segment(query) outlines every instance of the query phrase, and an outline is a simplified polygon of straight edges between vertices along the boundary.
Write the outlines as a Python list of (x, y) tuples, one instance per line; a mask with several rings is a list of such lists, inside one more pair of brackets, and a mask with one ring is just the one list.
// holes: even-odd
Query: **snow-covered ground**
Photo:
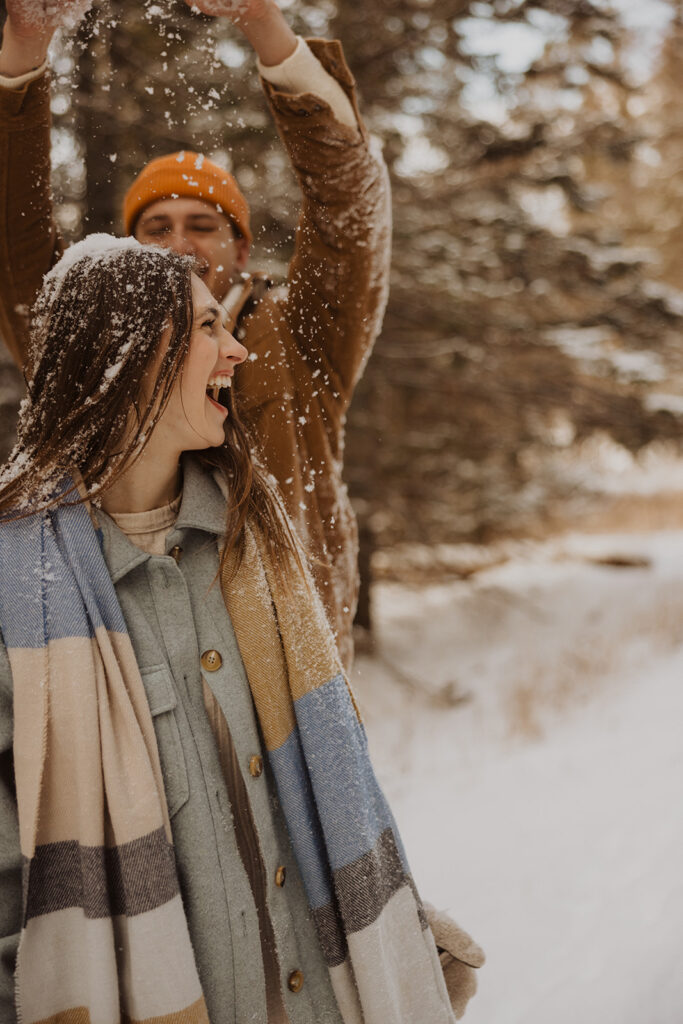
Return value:
[[(683, 945), (683, 533), (573, 537), (530, 546), (511, 562), (478, 574), (473, 580), (417, 588), (385, 583), (375, 591), (379, 644), (377, 656), (359, 658), (353, 681), (365, 715), (374, 761), (401, 828), (418, 886), (430, 901), (448, 909), (485, 948), (488, 960), (479, 977), (479, 992), (465, 1015), (469, 1024), (677, 1024), (683, 1023), (683, 971), (677, 962)], [(598, 564), (604, 558), (637, 564), (620, 568)]]

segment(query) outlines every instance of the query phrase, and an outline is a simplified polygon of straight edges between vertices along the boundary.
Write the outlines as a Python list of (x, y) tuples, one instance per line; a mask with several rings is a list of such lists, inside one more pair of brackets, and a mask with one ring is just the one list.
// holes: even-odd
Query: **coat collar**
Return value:
[(243, 308), (249, 299), (251, 295), (253, 287), (253, 279), (251, 275), (244, 273), (241, 280), (232, 286), (222, 300), (221, 304), (227, 313), (227, 318), (226, 327), (233, 332)]
[(249, 314), (271, 286), (271, 281), (265, 273), (257, 272), (251, 274), (246, 273), (242, 274), (241, 280), (231, 287), (228, 292), (220, 302), (227, 314), (226, 326), (230, 331), (234, 331), (239, 322), (241, 317)]
[[(169, 532), (167, 540), (167, 551), (178, 542), (181, 531), (195, 529), (219, 537), (224, 533), (226, 518), (226, 506), (225, 499), (210, 471), (202, 468), (194, 457), (186, 453), (182, 458), (183, 480), (182, 498), (177, 520)], [(151, 556), (137, 547), (103, 510), (98, 510), (97, 514), (102, 534), (104, 555), (113, 583), (117, 582), (136, 567), (148, 560)]]

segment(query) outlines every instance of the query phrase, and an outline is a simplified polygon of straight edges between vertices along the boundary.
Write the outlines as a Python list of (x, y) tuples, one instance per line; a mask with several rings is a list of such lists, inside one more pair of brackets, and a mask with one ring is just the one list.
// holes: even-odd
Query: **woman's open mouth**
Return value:
[(212, 404), (223, 411), (227, 411), (227, 395), (225, 396), (226, 404), (222, 404), (218, 401), (221, 391), (230, 389), (232, 385), (232, 376), (225, 374), (218, 374), (209, 381), (207, 388), (207, 397)]

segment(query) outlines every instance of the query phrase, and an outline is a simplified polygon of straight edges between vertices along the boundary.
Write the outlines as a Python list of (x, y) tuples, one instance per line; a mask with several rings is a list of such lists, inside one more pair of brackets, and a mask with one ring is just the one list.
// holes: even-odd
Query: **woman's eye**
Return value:
[(215, 319), (208, 319), (210, 320), (205, 320), (202, 324), (202, 326), (211, 329), (215, 325), (216, 321)]

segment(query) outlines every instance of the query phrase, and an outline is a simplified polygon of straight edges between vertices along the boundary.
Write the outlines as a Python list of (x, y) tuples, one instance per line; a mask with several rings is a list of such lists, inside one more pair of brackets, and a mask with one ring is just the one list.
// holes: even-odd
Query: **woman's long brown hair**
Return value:
[[(26, 398), (21, 406), (17, 444), (0, 475), (0, 519), (22, 517), (64, 501), (79, 503), (104, 492), (144, 449), (183, 365), (189, 346), (193, 316), (191, 286), (192, 260), (168, 250), (138, 246), (88, 253), (49, 274), (33, 309)], [(287, 566), (292, 556), (300, 564), (299, 550), (270, 481), (253, 461), (249, 440), (230, 392), (225, 444), (198, 454), (204, 466), (222, 471), (229, 489), (225, 545), (222, 552), (221, 569), (233, 552), (242, 556), (245, 523), (248, 518), (260, 529), (276, 567)], [(63, 491), (63, 479), (73, 476), (76, 469), (80, 475), (80, 490)], [(160, 341), (170, 325), (170, 340), (159, 361)], [(143, 382), (153, 379), (153, 386), (143, 389)]]

